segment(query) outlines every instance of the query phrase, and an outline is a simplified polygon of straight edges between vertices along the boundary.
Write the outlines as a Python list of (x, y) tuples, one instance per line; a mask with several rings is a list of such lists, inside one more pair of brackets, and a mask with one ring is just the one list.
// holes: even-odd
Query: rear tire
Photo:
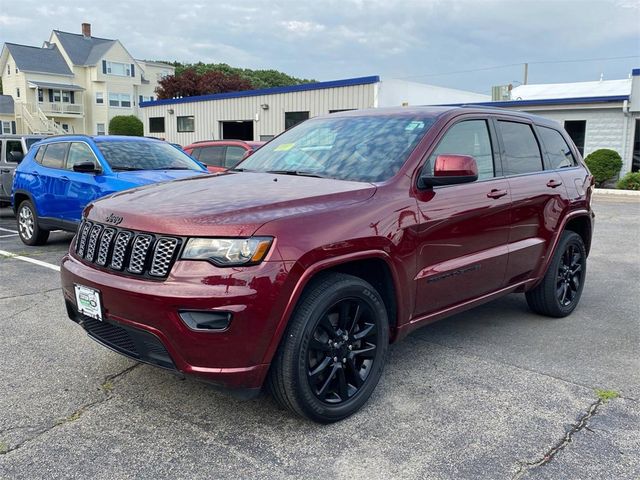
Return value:
[(312, 281), (306, 289), (295, 310), (272, 363), (267, 382), (268, 387), (276, 401), (283, 407), (311, 420), (322, 423), (331, 423), (345, 418), (359, 410), (366, 402), (375, 388), (382, 374), (389, 341), (389, 329), (387, 313), (381, 296), (369, 283), (357, 277), (339, 273), (326, 273)]
[(586, 250), (581, 236), (572, 231), (564, 231), (562, 235), (547, 271), (541, 283), (525, 295), (529, 306), (533, 311), (542, 315), (559, 318), (567, 316), (575, 309), (580, 299), (586, 276)]
[(23, 243), (30, 246), (42, 245), (45, 244), (49, 236), (49, 231), (44, 229), (39, 226), (37, 215), (33, 204), (28, 200), (24, 200), (18, 208), (16, 217), (19, 236)]

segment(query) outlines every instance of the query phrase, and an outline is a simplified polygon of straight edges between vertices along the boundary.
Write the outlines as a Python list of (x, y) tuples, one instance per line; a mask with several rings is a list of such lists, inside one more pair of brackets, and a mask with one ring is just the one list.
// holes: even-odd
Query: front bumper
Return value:
[[(288, 275), (291, 265), (287, 262), (264, 262), (258, 266), (237, 268), (218, 268), (204, 261), (176, 261), (167, 279), (163, 282), (126, 277), (88, 265), (71, 255), (65, 255), (61, 265), (62, 288), (70, 318), (83, 326), (90, 336), (111, 349), (135, 359), (188, 375), (192, 375), (225, 388), (249, 390), (260, 389), (269, 367), (267, 353), (283, 311), (279, 306), (287, 303), (290, 293)], [(188, 310), (231, 313), (232, 317), (229, 327), (223, 331), (196, 331), (188, 327), (178, 314), (183, 310)], [(104, 322), (87, 318), (78, 313), (74, 290), (75, 283), (100, 290)]]

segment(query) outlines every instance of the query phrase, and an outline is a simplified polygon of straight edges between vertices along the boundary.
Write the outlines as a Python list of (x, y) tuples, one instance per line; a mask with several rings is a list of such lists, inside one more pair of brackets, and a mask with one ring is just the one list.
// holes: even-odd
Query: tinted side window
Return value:
[(191, 151), (190, 156), (198, 160), (200, 154), (201, 148), (195, 148)]
[(437, 156), (443, 154), (469, 155), (475, 158), (478, 168), (478, 179), (489, 178), (494, 177), (494, 168), (492, 148), (487, 123), (485, 120), (468, 120), (456, 124), (448, 130), (430, 157), (425, 167), (425, 172), (433, 173), (433, 167)]
[(198, 158), (199, 161), (209, 166), (223, 166), (224, 162), (225, 146), (212, 146), (208, 147), (203, 147)]
[(64, 168), (65, 158), (69, 143), (65, 142), (56, 143), (48, 144), (42, 161), (42, 165), (47, 167), (54, 168)]
[(35, 155), (35, 160), (38, 164), (42, 164), (42, 162), (46, 148), (48, 146), (44, 145), (40, 147), (39, 146), (38, 150)]
[(66, 162), (66, 170), (73, 170), (73, 166), (78, 163), (91, 162), (97, 165), (97, 160), (91, 149), (87, 144), (80, 142), (73, 142), (70, 147)]
[(543, 144), (546, 151), (550, 169), (555, 169), (575, 166), (576, 162), (571, 150), (562, 135), (557, 131), (553, 129), (544, 127), (537, 127)]
[(532, 129), (530, 125), (526, 124), (506, 121), (498, 121), (505, 151), (505, 165), (503, 165), (505, 175), (514, 175), (540, 171), (543, 170), (542, 160), (539, 146)]
[(246, 151), (244, 148), (235, 146), (228, 146), (227, 149), (225, 159), (225, 168), (231, 168), (235, 167), (245, 155)]
[(20, 140), (8, 140), (5, 142), (6, 146), (6, 155), (5, 153), (6, 162), (17, 163), (9, 153), (14, 152), (22, 153), (23, 151), (22, 144)]

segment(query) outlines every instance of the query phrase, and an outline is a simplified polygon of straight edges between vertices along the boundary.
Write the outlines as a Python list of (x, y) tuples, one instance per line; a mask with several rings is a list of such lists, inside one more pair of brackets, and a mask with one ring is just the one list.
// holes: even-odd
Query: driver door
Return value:
[(423, 172), (432, 173), (436, 157), (441, 154), (469, 155), (475, 158), (478, 168), (478, 178), (475, 182), (454, 185), (440, 186), (418, 191), (417, 200), (420, 215), (417, 234), (417, 263), (415, 316), (422, 316), (437, 312), (496, 290), (503, 286), (507, 264), (511, 201), (508, 182), (502, 178), (496, 138), (489, 120), (485, 118), (469, 118), (451, 125), (425, 163)]

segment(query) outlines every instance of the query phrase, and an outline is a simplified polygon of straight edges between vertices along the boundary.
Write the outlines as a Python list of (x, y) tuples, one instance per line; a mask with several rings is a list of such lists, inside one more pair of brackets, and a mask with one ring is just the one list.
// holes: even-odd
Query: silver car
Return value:
[(32, 145), (45, 137), (41, 135), (0, 135), (0, 206), (10, 203), (10, 199), (13, 177), (15, 169)]

